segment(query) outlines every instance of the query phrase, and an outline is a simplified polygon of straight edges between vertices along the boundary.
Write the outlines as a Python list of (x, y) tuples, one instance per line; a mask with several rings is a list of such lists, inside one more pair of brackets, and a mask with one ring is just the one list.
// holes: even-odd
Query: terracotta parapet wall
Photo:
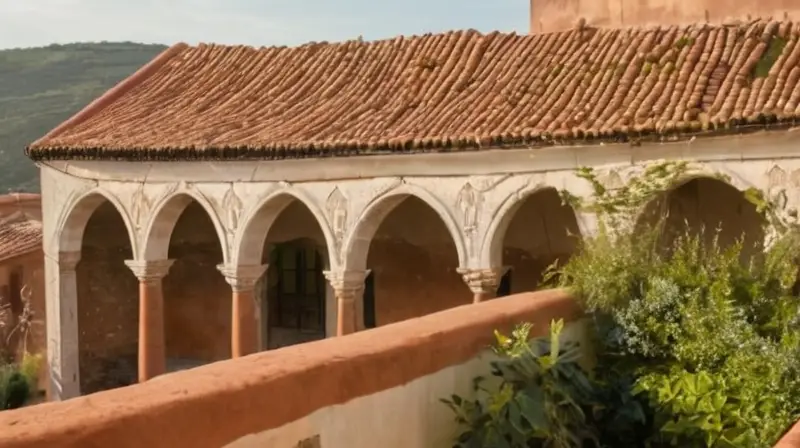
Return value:
[(70, 400), (0, 413), (0, 446), (6, 448), (52, 446), (65, 447), (169, 447), (182, 446), (218, 448), (248, 435), (259, 433), (291, 423), (321, 409), (394, 388), (450, 367), (465, 363), (482, 353), (493, 340), (492, 330), (508, 331), (519, 321), (533, 322), (535, 334), (544, 334), (551, 319), (574, 320), (580, 316), (580, 310), (564, 290), (552, 290), (513, 296), (474, 305), (468, 305), (341, 338), (335, 338), (263, 353), (163, 376), (142, 384)]
[(775, 446), (775, 448), (800, 448), (800, 422), (798, 422), (785, 434)]

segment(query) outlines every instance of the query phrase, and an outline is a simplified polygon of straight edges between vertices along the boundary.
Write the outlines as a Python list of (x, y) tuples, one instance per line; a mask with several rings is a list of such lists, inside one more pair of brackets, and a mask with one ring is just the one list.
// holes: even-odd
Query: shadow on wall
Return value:
[(579, 246), (580, 233), (574, 210), (568, 205), (564, 204), (555, 188), (546, 188), (528, 196), (514, 212), (503, 236), (502, 245), (502, 264), (510, 269), (506, 278), (510, 279), (508, 292), (512, 294), (540, 289), (545, 271), (554, 263), (566, 263)]
[(457, 250), (449, 231), (435, 210), (420, 199), (410, 196), (391, 211), (377, 229), (369, 249), (367, 267), (372, 270), (374, 294), (375, 322), (379, 326), (429, 314), (471, 302), (473, 296), (457, 272), (458, 262)]
[(166, 353), (172, 364), (197, 365), (230, 358), (231, 342), (231, 289), (216, 266), (223, 261), (221, 244), (212, 221), (199, 203), (192, 201), (179, 217), (172, 232), (169, 247), (169, 258), (176, 260), (163, 280)]
[(109, 202), (104, 202), (95, 211), (86, 225), (81, 252), (81, 258), (76, 268), (78, 301), (80, 392), (86, 394), (134, 384), (137, 380), (138, 327), (138, 281), (128, 267), (124, 264), (124, 260), (132, 258), (132, 251), (125, 224), (115, 207)]
[(742, 192), (719, 180), (707, 178), (698, 178), (689, 181), (649, 204), (642, 216), (642, 221), (653, 225), (660, 216), (666, 216), (661, 246), (666, 249), (673, 246), (674, 240), (687, 234), (694, 236), (701, 235), (707, 245), (717, 238), (721, 247), (725, 247), (742, 240), (743, 247), (742, 256), (746, 259), (760, 252), (765, 238), (763, 227), (763, 219), (758, 213), (755, 206), (745, 198)]

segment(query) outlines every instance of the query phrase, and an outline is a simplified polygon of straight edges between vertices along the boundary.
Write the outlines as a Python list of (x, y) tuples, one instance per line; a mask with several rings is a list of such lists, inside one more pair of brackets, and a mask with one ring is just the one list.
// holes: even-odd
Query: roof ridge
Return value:
[[(188, 44), (181, 42), (171, 46), (162, 52), (152, 60), (94, 100), (78, 112), (66, 120), (46, 134), (29, 145), (33, 146), (44, 140), (56, 137), (66, 131), (89, 119), (97, 113), (143, 82), (151, 76), (176, 55), (185, 49), (189, 48)], [(26, 154), (29, 148), (26, 148)]]
[(336, 46), (357, 42), (369, 45), (375, 45), (400, 39), (407, 39), (424, 38), (457, 34), (474, 34), (482, 37), (486, 37), (496, 33), (505, 36), (513, 36), (531, 38), (538, 36), (546, 36), (568, 34), (576, 30), (619, 31), (651, 31), (668, 29), (674, 27), (678, 29), (705, 28), (718, 29), (736, 27), (742, 27), (746, 28), (757, 23), (788, 23), (793, 21), (785, 19), (778, 19), (768, 16), (762, 17), (747, 19), (732, 19), (722, 22), (706, 22), (696, 21), (692, 22), (663, 24), (658, 23), (636, 24), (617, 26), (605, 26), (583, 22), (579, 22), (572, 28), (533, 33), (521, 32), (514, 30), (499, 30), (483, 31), (473, 28), (458, 28), (411, 34), (400, 34), (372, 39), (364, 39), (360, 36), (353, 38), (330, 40), (313, 40), (292, 44), (257, 45), (253, 44), (234, 44), (218, 43), (211, 41), (200, 41), (193, 45), (186, 45), (190, 49), (216, 48), (221, 49), (248, 49), (258, 51), (274, 49), (299, 49), (311, 46), (326, 45)]

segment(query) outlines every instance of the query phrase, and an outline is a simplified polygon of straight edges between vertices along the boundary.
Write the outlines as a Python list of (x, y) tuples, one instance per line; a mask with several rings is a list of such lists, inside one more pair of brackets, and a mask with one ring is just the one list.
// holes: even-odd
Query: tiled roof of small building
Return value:
[(202, 45), (195, 47), (178, 44), (27, 149), (33, 159), (127, 159), (132, 160), (265, 159), (414, 151), (452, 151), (494, 147), (520, 147), (643, 139), (665, 140), (706, 133), (734, 132), (793, 124), (800, 114), (799, 23), (757, 21), (733, 25), (619, 29), (577, 28), (567, 32), (530, 35), (460, 31), (371, 42), (313, 43), (293, 48)]
[(22, 193), (11, 193), (0, 196), (0, 261), (26, 254), (41, 248), (42, 242), (42, 224), (39, 220), (40, 216), (38, 212), (41, 206), (41, 198), (40, 194)]
[(31, 252), (40, 248), (42, 244), (42, 226), (40, 222), (36, 221), (18, 221), (20, 222), (0, 223), (0, 260), (4, 260)]

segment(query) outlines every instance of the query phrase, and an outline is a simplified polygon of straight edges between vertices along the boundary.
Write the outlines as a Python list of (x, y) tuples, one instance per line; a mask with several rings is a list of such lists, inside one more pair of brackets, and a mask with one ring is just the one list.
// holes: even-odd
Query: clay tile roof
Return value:
[(42, 243), (42, 227), (40, 222), (36, 221), (18, 221), (20, 222), (0, 223), (0, 261), (8, 259), (31, 252), (40, 248)]
[(0, 196), (0, 262), (17, 256), (26, 254), (40, 248), (42, 244), (42, 224), (38, 219), (39, 213), (35, 213), (41, 208), (41, 198), (39, 194), (23, 193), (11, 193)]
[(33, 159), (66, 159), (73, 158), (147, 160), (196, 159), (264, 159), (392, 152), (465, 150), (469, 149), (645, 139), (677, 139), (692, 134), (734, 132), (791, 124), (800, 115), (800, 25), (789, 22), (755, 21), (733, 25), (618, 29), (577, 28), (566, 32), (531, 35), (459, 31), (370, 42), (312, 43), (293, 48), (202, 45), (195, 47), (177, 44), (76, 116), (27, 148)]

